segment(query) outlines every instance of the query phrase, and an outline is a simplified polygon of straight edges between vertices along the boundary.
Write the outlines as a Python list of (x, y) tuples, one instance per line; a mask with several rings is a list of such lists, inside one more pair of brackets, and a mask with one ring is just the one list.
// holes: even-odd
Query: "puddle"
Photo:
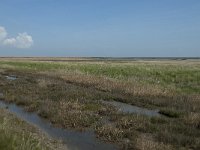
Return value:
[(18, 78), (16, 76), (12, 75), (8, 76), (6, 76), (6, 79), (9, 80), (16, 80)]
[(36, 126), (41, 130), (49, 135), (54, 138), (54, 139), (63, 141), (64, 144), (66, 144), (67, 148), (70, 150), (114, 150), (118, 149), (117, 147), (111, 144), (108, 144), (101, 141), (96, 138), (94, 132), (90, 131), (88, 131), (80, 132), (71, 130), (67, 130), (60, 128), (54, 127), (47, 121), (38, 116), (36, 113), (32, 113), (24, 111), (23, 108), (20, 107), (14, 104), (8, 104), (2, 101), (0, 101), (0, 108), (6, 108), (11, 112), (23, 120), (35, 125)]
[(100, 123), (106, 125), (112, 125), (113, 127), (116, 126), (114, 122), (110, 121), (109, 117), (105, 117), (101, 119)]
[(156, 116), (160, 116), (159, 111), (160, 110), (151, 110), (135, 106), (120, 102), (112, 101), (102, 101), (102, 103), (111, 105), (119, 109), (119, 111), (120, 111), (124, 113), (135, 113), (137, 114), (146, 115), (151, 117)]

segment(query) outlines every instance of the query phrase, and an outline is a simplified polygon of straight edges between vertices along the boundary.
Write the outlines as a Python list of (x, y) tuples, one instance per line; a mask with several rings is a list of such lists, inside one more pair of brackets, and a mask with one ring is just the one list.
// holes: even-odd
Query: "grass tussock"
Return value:
[(108, 124), (109, 125), (105, 125), (100, 127), (96, 129), (96, 132), (98, 135), (99, 136), (105, 140), (107, 141), (114, 142), (118, 141), (118, 142), (122, 141), (123, 138), (125, 133), (124, 132), (124, 131), (119, 128), (117, 128), (113, 126)]
[(156, 140), (151, 137), (144, 134), (144, 135), (139, 136), (134, 144), (135, 144), (135, 149), (140, 150), (148, 150), (146, 149), (151, 150), (175, 150), (175, 148), (171, 145), (167, 145), (161, 142), (154, 141)]
[(200, 129), (200, 113), (198, 113), (190, 112), (189, 114), (184, 117), (184, 121), (185, 123), (197, 128)]

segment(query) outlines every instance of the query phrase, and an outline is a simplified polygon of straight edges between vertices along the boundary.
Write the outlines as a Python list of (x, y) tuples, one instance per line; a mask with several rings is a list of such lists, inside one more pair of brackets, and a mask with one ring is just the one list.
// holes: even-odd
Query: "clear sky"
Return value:
[(174, 56), (196, 56), (200, 57), (200, 0), (0, 0), (0, 56), (107, 56), (114, 57), (112, 56), (122, 57), (126, 56), (131, 57), (161, 56), (165, 57)]

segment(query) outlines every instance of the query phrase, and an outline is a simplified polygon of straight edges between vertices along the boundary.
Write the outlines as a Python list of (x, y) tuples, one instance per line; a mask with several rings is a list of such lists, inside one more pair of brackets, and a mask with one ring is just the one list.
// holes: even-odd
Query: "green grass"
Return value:
[(47, 138), (39, 132), (33, 127), (26, 123), (20, 120), (13, 115), (7, 112), (7, 110), (0, 109), (0, 149), (3, 150), (47, 150), (56, 148), (56, 143), (54, 143), (54, 144)]
[(164, 87), (169, 87), (174, 86), (178, 90), (182, 92), (193, 93), (200, 93), (200, 65), (181, 65), (177, 64), (173, 65), (173, 64), (164, 65), (156, 63), (121, 63), (123, 64), (115, 63), (105, 64), (101, 63), (97, 63), (93, 64), (89, 63), (74, 63), (68, 62), (70, 63), (47, 62), (18, 62), (0, 61), (0, 66), (10, 66), (14, 67), (18, 69), (26, 70), (41, 71), (62, 70), (70, 72), (81, 72), (85, 74), (89, 74), (97, 76), (103, 76), (116, 79), (123, 80), (131, 80), (135, 81), (136, 80), (142, 83), (147, 84), (158, 84)]

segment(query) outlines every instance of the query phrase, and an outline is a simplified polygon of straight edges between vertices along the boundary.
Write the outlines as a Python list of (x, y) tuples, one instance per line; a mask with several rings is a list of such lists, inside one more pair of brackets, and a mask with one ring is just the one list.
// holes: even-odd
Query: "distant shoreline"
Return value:
[(23, 57), (13, 56), (1, 56), (0, 59), (2, 58), (6, 59), (5, 58), (13, 59), (11, 58), (17, 58), (28, 59), (35, 58), (42, 59), (40, 58), (48, 59), (52, 58), (53, 59), (67, 59), (65, 60), (70, 59), (85, 59), (89, 60), (87, 59), (103, 60), (150, 60), (157, 59), (170, 60), (168, 59), (173, 60), (178, 60), (176, 59), (180, 60), (193, 59), (200, 59), (200, 57), (56, 57), (40, 56), (27, 56)]

